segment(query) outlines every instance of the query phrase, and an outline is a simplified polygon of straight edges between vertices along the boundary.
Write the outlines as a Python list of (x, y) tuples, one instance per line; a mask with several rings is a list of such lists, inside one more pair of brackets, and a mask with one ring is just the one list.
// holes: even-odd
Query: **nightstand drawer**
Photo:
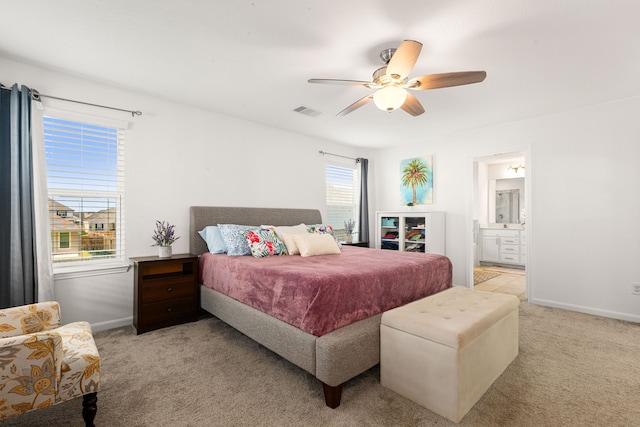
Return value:
[(171, 300), (161, 301), (142, 305), (141, 310), (141, 314), (146, 325), (150, 325), (160, 323), (174, 324), (180, 320), (186, 321), (190, 320), (195, 321), (198, 313), (194, 311), (194, 298), (176, 298)]
[(142, 291), (140, 298), (143, 304), (169, 299), (194, 296), (197, 290), (192, 278), (177, 277), (173, 278), (166, 278), (155, 280), (145, 280), (141, 287)]

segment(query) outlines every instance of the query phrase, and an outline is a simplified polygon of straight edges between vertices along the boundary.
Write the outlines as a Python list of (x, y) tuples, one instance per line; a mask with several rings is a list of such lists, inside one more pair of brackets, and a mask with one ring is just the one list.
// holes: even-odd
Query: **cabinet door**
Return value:
[(491, 261), (498, 262), (500, 261), (499, 242), (499, 237), (495, 236), (487, 236), (482, 238), (482, 252), (481, 261)]
[(381, 249), (399, 250), (400, 240), (400, 233), (401, 229), (400, 222), (401, 217), (395, 216), (382, 216), (379, 220), (379, 244)]
[(425, 252), (426, 222), (424, 216), (406, 216), (404, 219), (403, 236), (401, 236), (402, 244), (401, 250), (412, 252)]

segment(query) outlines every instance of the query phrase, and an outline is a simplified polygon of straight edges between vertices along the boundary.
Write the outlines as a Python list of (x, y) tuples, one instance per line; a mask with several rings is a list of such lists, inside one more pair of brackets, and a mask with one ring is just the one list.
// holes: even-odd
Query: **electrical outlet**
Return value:
[(634, 295), (640, 295), (640, 282), (632, 282), (631, 287), (631, 293)]

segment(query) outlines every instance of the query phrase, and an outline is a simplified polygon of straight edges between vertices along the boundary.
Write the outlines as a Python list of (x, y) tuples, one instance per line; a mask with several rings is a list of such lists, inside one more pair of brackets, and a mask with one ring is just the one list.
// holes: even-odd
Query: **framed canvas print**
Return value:
[(401, 204), (409, 206), (413, 206), (433, 203), (433, 156), (423, 156), (402, 160), (400, 166), (400, 186)]

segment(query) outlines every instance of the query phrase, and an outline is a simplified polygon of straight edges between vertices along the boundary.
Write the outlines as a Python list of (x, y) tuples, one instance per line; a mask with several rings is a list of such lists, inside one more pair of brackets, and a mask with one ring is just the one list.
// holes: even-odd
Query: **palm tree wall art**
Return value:
[(432, 156), (426, 156), (403, 160), (400, 165), (401, 175), (400, 179), (401, 183), (401, 203), (404, 205), (413, 206), (421, 204), (428, 204), (433, 203), (433, 173)]

